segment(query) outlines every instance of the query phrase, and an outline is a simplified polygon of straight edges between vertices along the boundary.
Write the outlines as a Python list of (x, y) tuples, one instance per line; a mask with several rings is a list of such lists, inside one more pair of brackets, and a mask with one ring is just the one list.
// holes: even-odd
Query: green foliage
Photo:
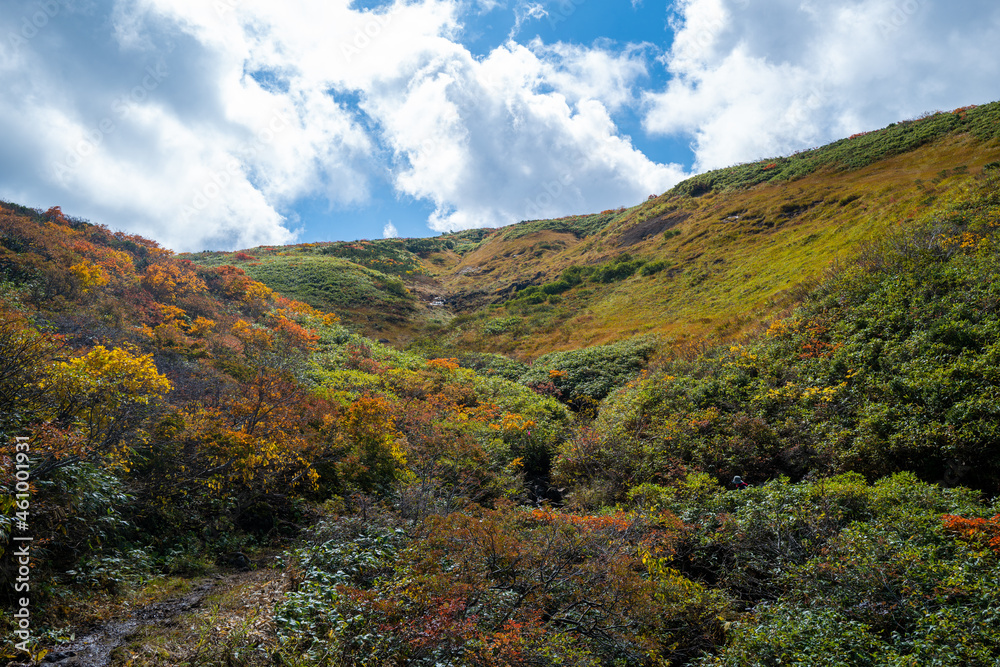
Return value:
[(646, 262), (642, 259), (632, 259), (630, 255), (624, 254), (615, 260), (596, 269), (591, 277), (592, 281), (603, 283), (610, 283), (620, 281), (628, 278), (635, 274)]
[(475, 354), (471, 353), (459, 356), (459, 361), (463, 367), (475, 370), (478, 374), (488, 376), (498, 376), (511, 381), (516, 381), (530, 368), (527, 364), (496, 353), (481, 353)]
[(248, 275), (281, 293), (326, 310), (364, 306), (373, 308), (404, 309), (410, 304), (405, 289), (399, 280), (376, 271), (362, 268), (356, 264), (342, 259), (325, 259), (314, 257), (291, 257), (275, 257), (258, 265), (246, 267)]
[[(282, 557), (280, 564), (300, 571), (302, 582), (295, 591), (286, 594), (284, 602), (275, 609), (274, 620), (279, 640), (280, 652), (296, 659), (305, 659), (311, 664), (328, 664), (347, 654), (358, 654), (379, 643), (379, 634), (371, 627), (365, 627), (362, 616), (343, 613), (350, 604), (340, 591), (348, 585), (362, 590), (371, 587), (377, 579), (391, 573), (403, 542), (403, 532), (379, 525), (370, 526), (349, 524), (332, 539), (297, 549)], [(322, 535), (323, 525), (317, 528)]]
[[(505, 304), (509, 307), (518, 308), (545, 303), (558, 303), (559, 299), (553, 298), (566, 292), (588, 280), (597, 283), (607, 284), (621, 281), (633, 276), (638, 270), (643, 269), (643, 275), (651, 275), (668, 266), (664, 260), (648, 264), (644, 259), (632, 257), (626, 253), (605, 264), (585, 267), (573, 265), (564, 270), (558, 280), (540, 285), (532, 285), (519, 290), (514, 297)], [(652, 267), (646, 272), (646, 266)]]
[(994, 223), (998, 209), (997, 176), (985, 176), (960, 203), (945, 210), (926, 226), (900, 231), (862, 253), (857, 262), (818, 287), (791, 317), (775, 322), (761, 339), (710, 351), (697, 359), (669, 361), (656, 373), (617, 394), (602, 406), (588, 452), (605, 463), (594, 467), (595, 479), (588, 478), (569, 451), (557, 463), (582, 487), (593, 488), (604, 477), (611, 495), (627, 492), (621, 484), (657, 483), (685, 470), (707, 471), (722, 480), (740, 473), (759, 480), (785, 474), (797, 479), (809, 471), (858, 471), (871, 478), (909, 469), (927, 480), (943, 480), (995, 491), (1000, 474), (1000, 457), (990, 443), (996, 442), (998, 412), (989, 397), (1000, 392), (996, 339), (1000, 331), (1000, 316), (992, 305), (1000, 301), (1000, 277)]
[(643, 265), (640, 270), (641, 275), (646, 276), (651, 276), (671, 266), (671, 262), (664, 260), (659, 260), (650, 262)]
[(515, 316), (492, 318), (484, 323), (482, 329), (484, 334), (492, 336), (515, 332), (523, 323), (523, 319)]
[(947, 135), (968, 132), (981, 141), (999, 138), (1000, 103), (996, 102), (974, 108), (947, 113), (938, 113), (916, 120), (894, 123), (884, 129), (841, 140), (824, 147), (798, 153), (792, 156), (745, 164), (699, 175), (678, 184), (671, 192), (695, 197), (714, 191), (748, 188), (761, 183), (793, 180), (813, 173), (823, 168), (846, 170), (860, 169), (883, 159), (908, 152)]
[(545, 231), (570, 233), (579, 238), (584, 238), (596, 234), (602, 230), (618, 217), (618, 212), (609, 212), (585, 216), (574, 216), (560, 219), (523, 222), (504, 228), (502, 238), (506, 240), (513, 240), (525, 237)]
[(682, 571), (712, 571), (718, 586), (745, 600), (761, 601), (732, 626), (722, 651), (697, 663), (701, 665), (773, 665), (784, 664), (907, 665), (914, 664), (993, 665), (1000, 644), (988, 629), (1000, 610), (1000, 597), (986, 585), (999, 571), (996, 558), (983, 559), (945, 535), (941, 514), (954, 512), (978, 514), (986, 510), (971, 493), (924, 484), (905, 473), (869, 486), (860, 477), (851, 475), (795, 485), (775, 481), (748, 490), (679, 498), (668, 504), (692, 525)]
[(573, 351), (551, 353), (538, 358), (533, 364), (530, 371), (521, 376), (520, 381), (525, 384), (542, 384), (552, 381), (566, 401), (601, 401), (613, 391), (636, 377), (642, 370), (658, 346), (658, 342), (649, 336), (625, 341)]

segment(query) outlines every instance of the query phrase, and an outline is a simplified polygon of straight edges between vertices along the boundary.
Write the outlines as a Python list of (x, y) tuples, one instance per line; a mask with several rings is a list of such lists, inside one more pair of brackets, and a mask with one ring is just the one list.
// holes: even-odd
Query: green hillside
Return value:
[(16, 665), (301, 667), (406, 665), (494, 667), (746, 667), (792, 665), (997, 667), (1000, 653), (1000, 236), (1000, 103), (912, 120), (811, 151), (700, 175), (631, 208), (416, 239), (340, 242), (178, 255), (152, 241), (64, 215), (0, 202), (0, 627), (0, 656)]
[[(498, 351), (529, 360), (553, 350), (569, 350), (651, 333), (683, 346), (704, 339), (734, 338), (794, 304), (808, 285), (835, 263), (849, 260), (858, 245), (911, 222), (927, 219), (961, 193), (986, 168), (1000, 161), (1000, 105), (992, 104), (905, 122), (810, 151), (711, 172), (687, 180), (668, 192), (632, 208), (554, 220), (524, 222), (500, 229), (443, 235), (434, 239), (386, 240), (280, 249), (282, 264), (299, 255), (307, 256), (309, 280), (283, 278), (270, 249), (249, 250), (262, 264), (235, 262), (264, 283), (318, 306), (324, 303), (342, 308), (359, 331), (407, 346), (430, 336), (441, 349), (462, 352)], [(401, 277), (409, 292), (401, 302), (398, 294), (372, 295), (369, 276), (332, 262), (335, 257)], [(438, 296), (446, 302), (444, 309), (426, 307)], [(375, 278), (375, 288), (385, 293), (390, 282)], [(336, 283), (318, 274), (343, 273)], [(571, 286), (559, 277), (573, 274)], [(233, 261), (233, 254), (211, 261)], [(330, 258), (328, 271), (318, 259)]]

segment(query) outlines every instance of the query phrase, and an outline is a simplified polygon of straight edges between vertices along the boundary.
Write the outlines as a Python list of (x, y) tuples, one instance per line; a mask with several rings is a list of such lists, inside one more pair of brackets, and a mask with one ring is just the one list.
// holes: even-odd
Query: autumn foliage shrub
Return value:
[(668, 513), (649, 517), (621, 514), (602, 517), (581, 517), (545, 511), (529, 512), (506, 508), (428, 517), (409, 540), (389, 529), (367, 531), (350, 541), (329, 541), (292, 553), (291, 562), (305, 579), (276, 615), (284, 651), (345, 664), (381, 663), (489, 665), (564, 664), (568, 665), (651, 664), (654, 660), (691, 658), (714, 643), (720, 630), (718, 616), (725, 604), (669, 566), (680, 522)]
[[(996, 392), (996, 337), (1000, 324), (994, 305), (997, 299), (996, 227), (998, 175), (981, 175), (962, 202), (944, 209), (924, 224), (901, 230), (861, 252), (857, 260), (814, 289), (794, 314), (771, 323), (761, 337), (713, 349), (693, 359), (674, 359), (628, 385), (602, 403), (591, 437), (568, 440), (554, 463), (558, 484), (590, 494), (603, 486), (605, 499), (621, 498), (631, 484), (661, 483), (679, 469), (705, 471), (724, 482), (736, 474), (763, 480), (785, 474), (797, 480), (809, 472), (858, 471), (871, 480), (907, 469), (928, 480), (970, 485), (994, 494), (1000, 487), (1000, 461), (994, 448), (996, 411), (991, 398)], [(577, 444), (589, 453), (581, 457)]]
[(981, 548), (985, 547), (1000, 555), (1000, 514), (989, 519), (981, 518), (969, 518), (951, 515), (944, 515), (943, 520), (945, 529), (963, 541)]

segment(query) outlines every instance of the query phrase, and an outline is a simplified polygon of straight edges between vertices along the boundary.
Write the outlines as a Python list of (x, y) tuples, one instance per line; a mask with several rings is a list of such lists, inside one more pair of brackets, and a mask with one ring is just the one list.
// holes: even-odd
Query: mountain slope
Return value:
[[(976, 175), (1000, 159), (1000, 102), (901, 123), (792, 156), (760, 161), (699, 175), (640, 205), (593, 215), (520, 223), (497, 230), (477, 230), (427, 239), (389, 240), (254, 250), (259, 259), (240, 263), (238, 254), (212, 259), (237, 264), (258, 280), (318, 307), (331, 306), (359, 331), (403, 346), (433, 337), (434, 344), (455, 351), (497, 351), (528, 359), (550, 351), (579, 348), (652, 332), (678, 344), (710, 337), (733, 337), (796, 302), (799, 292), (833, 263), (850, 257), (859, 244), (902, 224), (929, 217), (960, 194)], [(355, 297), (356, 288), (328, 285), (325, 297), (289, 284), (270, 263), (288, 262), (301, 255), (310, 256), (309, 272), (344, 273), (346, 265), (332, 262), (334, 257), (381, 271), (396, 271), (409, 290), (401, 293), (389, 280), (375, 279), (380, 294)], [(566, 270), (583, 278), (569, 286), (559, 278)], [(446, 302), (444, 307), (430, 306), (436, 297)], [(315, 257), (329, 258), (326, 268)]]

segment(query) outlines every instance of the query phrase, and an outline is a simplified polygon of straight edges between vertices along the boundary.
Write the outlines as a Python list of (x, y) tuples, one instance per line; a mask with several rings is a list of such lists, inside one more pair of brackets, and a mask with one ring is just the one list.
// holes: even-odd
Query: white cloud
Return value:
[(673, 77), (664, 91), (646, 94), (645, 128), (657, 134), (694, 134), (698, 170), (794, 151), (874, 128), (927, 111), (990, 101), (1000, 97), (1000, 66), (995, 56), (995, 45), (1000, 42), (1000, 7), (992, 0), (969, 0), (960, 4), (936, 0), (850, 0), (834, 3), (823, 0), (773, 0), (765, 4), (739, 0), (682, 0), (677, 3), (676, 38), (665, 60)]
[(620, 103), (628, 86), (621, 81), (613, 84), (617, 75), (629, 84), (643, 69), (631, 60), (635, 54), (593, 56), (610, 67), (612, 73), (585, 63), (593, 54), (584, 50), (532, 49), (509, 42), (479, 62), (463, 51), (446, 60), (432, 60), (407, 79), (388, 80), (373, 88), (380, 94), (370, 95), (364, 109), (379, 119), (394, 150), (407, 159), (396, 175), (396, 186), (406, 194), (432, 201), (436, 207), (429, 225), (439, 231), (508, 224), (516, 220), (596, 210), (633, 202), (653, 192), (659, 193), (683, 177), (683, 168), (654, 164), (618, 134), (607, 109)]
[[(680, 167), (653, 163), (620, 134), (610, 115), (636, 102), (636, 83), (647, 71), (644, 49), (508, 43), (479, 58), (459, 43), (464, 11), (487, 12), (507, 5), (497, 0), (399, 0), (378, 10), (353, 9), (351, 0), (239, 0), (118, 0), (111, 6), (69, 4), (44, 33), (16, 54), (4, 52), (0, 64), (0, 122), (19, 135), (0, 147), (0, 196), (64, 208), (116, 227), (139, 231), (181, 251), (293, 241), (294, 204), (304, 199), (326, 200), (330, 206), (365, 206), (377, 184), (387, 179), (398, 194), (433, 203), (428, 226), (437, 230), (508, 224), (523, 218), (585, 212), (625, 204), (666, 188), (685, 175)], [(542, 18), (546, 9), (536, 1), (516, 4), (518, 22)], [(11, 22), (32, 8), (31, 0), (12, 0)], [(166, 72), (145, 88), (149, 68)]]
[(383, 238), (399, 238), (399, 233), (397, 229), (394, 224), (390, 221), (385, 224), (383, 231)]
[(515, 23), (508, 38), (512, 39), (519, 34), (521, 29), (526, 22), (530, 20), (539, 20), (548, 16), (548, 12), (541, 3), (521, 0), (515, 8), (514, 12), (515, 16)]

